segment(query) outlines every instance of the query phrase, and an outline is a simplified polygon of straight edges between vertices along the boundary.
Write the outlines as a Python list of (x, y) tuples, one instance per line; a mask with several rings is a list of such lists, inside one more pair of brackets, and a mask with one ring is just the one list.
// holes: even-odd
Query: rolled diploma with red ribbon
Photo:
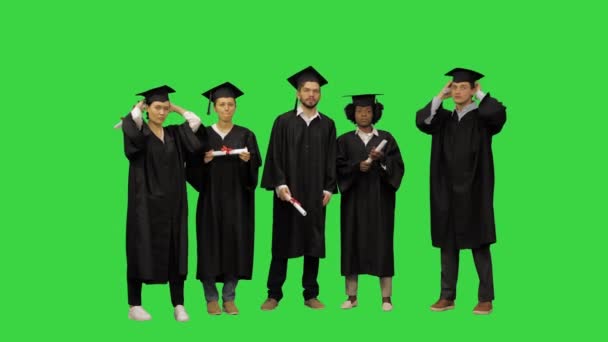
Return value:
[[(375, 148), (375, 151), (380, 152), (385, 146), (387, 142), (386, 138), (385, 140), (384, 138), (379, 145)], [(367, 163), (371, 163), (373, 159), (369, 158), (365, 161)]]
[(213, 151), (213, 156), (220, 156), (233, 155), (237, 155), (244, 152), (248, 152), (248, 151), (247, 147), (243, 148), (233, 149), (223, 146), (221, 150), (217, 151)]
[(297, 209), (299, 213), (303, 216), (307, 216), (307, 212), (303, 209), (298, 201), (294, 198), (290, 196), (288, 199), (289, 202), (293, 205), (295, 209)]

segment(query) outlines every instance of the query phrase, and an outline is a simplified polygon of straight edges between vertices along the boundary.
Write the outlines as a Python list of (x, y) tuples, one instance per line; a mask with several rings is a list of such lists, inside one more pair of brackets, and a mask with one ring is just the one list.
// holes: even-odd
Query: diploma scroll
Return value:
[(294, 198), (290, 196), (289, 195), (288, 200), (292, 205), (293, 205), (295, 209), (297, 209), (299, 213), (303, 216), (306, 216), (307, 214), (307, 213), (302, 207), (300, 203)]
[[(387, 142), (386, 138), (385, 140), (384, 138), (379, 145), (375, 148), (375, 151), (380, 152), (385, 146)], [(369, 158), (365, 161), (367, 163), (371, 163), (373, 159)]]
[(247, 147), (243, 148), (234, 149), (224, 146), (218, 151), (213, 151), (212, 153), (214, 157), (220, 156), (233, 155), (239, 155), (239, 154), (244, 152), (248, 152), (248, 151)]

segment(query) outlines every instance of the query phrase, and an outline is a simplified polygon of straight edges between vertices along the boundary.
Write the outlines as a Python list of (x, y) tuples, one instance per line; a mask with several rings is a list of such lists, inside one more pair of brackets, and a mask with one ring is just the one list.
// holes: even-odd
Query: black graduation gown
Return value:
[[(395, 197), (404, 173), (404, 164), (397, 143), (390, 133), (379, 129), (378, 136), (373, 136), (366, 146), (354, 130), (339, 137), (337, 143), (337, 164), (338, 186), (342, 196), (341, 201), (341, 274), (345, 276), (357, 274), (367, 274), (383, 277), (389, 277), (394, 275), (394, 261), (393, 244)], [(372, 148), (379, 145), (384, 138), (388, 141), (383, 151), (386, 155), (381, 162), (386, 166), (386, 170), (382, 168), (379, 161), (375, 161), (368, 172), (360, 172), (359, 163), (367, 158)]]
[(205, 151), (211, 150), (220, 151), (223, 145), (232, 149), (247, 147), (251, 155), (249, 162), (244, 162), (236, 155), (216, 157), (210, 162), (205, 164), (202, 155), (188, 162), (187, 173), (189, 182), (199, 193), (197, 208), (197, 279), (214, 279), (222, 283), (226, 276), (235, 277), (239, 279), (251, 279), (253, 264), (254, 240), (254, 193), (258, 180), (258, 170), (261, 164), (260, 154), (254, 133), (246, 128), (235, 125), (223, 139), (211, 127), (207, 127), (208, 143), (205, 147)]
[(506, 120), (506, 108), (488, 93), (480, 103), (478, 109), (468, 112), (459, 123), (457, 115), (440, 107), (429, 126), (423, 121), (430, 116), (431, 103), (417, 112), (416, 121), (417, 126), (422, 132), (432, 135), (430, 178), (431, 216), (431, 234), (433, 247), (455, 247), (461, 249), (475, 248), (496, 242), (495, 224), (493, 204), (494, 172), (492, 149), (492, 136), (500, 132)]
[(334, 121), (322, 114), (311, 122), (309, 127), (293, 110), (276, 117), (272, 130), (262, 178), (262, 187), (274, 192), (276, 187), (283, 184), (288, 186), (293, 197), (299, 201), (308, 214), (304, 217), (288, 202), (282, 201), (273, 192), (273, 227), (272, 252), (274, 257), (283, 258), (293, 258), (302, 256), (325, 257), (325, 220), (326, 208), (322, 205), (323, 191), (336, 192), (336, 131)]
[[(124, 135), (124, 150), (129, 163), (128, 200), (126, 237), (127, 269), (127, 277), (150, 284), (185, 279), (187, 274), (187, 202), (184, 163), (188, 152), (201, 152), (200, 135), (193, 133), (188, 123), (164, 127), (164, 143), (152, 133), (145, 122), (139, 131), (130, 114), (122, 119), (122, 128)], [(204, 131), (202, 124), (198, 132)]]

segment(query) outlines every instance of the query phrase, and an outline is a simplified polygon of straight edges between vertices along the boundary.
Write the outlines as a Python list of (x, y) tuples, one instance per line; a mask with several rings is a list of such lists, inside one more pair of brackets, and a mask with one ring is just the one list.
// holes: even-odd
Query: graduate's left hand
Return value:
[(174, 112), (179, 114), (182, 115), (185, 113), (185, 110), (179, 106), (178, 106), (171, 102), (170, 105), (170, 112)]
[(239, 155), (239, 157), (242, 161), (247, 162), (250, 160), (250, 152), (241, 152)]
[(384, 154), (382, 151), (376, 151), (374, 146), (369, 155), (370, 158), (375, 161), (383, 158)]
[(204, 163), (208, 163), (212, 161), (214, 157), (213, 154), (214, 151), (212, 150), (210, 150), (206, 152), (204, 156)]
[(329, 193), (323, 192), (323, 206), (327, 206), (327, 205), (329, 202), (331, 198), (331, 194)]

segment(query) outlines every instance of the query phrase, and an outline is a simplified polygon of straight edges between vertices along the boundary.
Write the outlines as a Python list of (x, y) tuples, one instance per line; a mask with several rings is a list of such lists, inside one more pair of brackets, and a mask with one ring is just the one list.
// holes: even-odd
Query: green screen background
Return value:
[[(247, 1), (201, 3), (123, 1), (73, 4), (24, 2), (2, 3), (1, 37), (2, 55), (2, 231), (0, 254), (2, 277), (2, 335), (15, 338), (54, 338), (107, 340), (125, 338), (165, 341), (172, 339), (289, 340), (402, 338), (420, 340), (491, 338), (500, 340), (594, 336), (604, 331), (606, 211), (605, 112), (605, 6), (587, 2), (468, 2), (318, 1), (270, 3)], [(168, 286), (144, 286), (143, 301), (153, 320), (144, 324), (127, 320), (125, 237), (128, 162), (123, 154), (122, 135), (111, 128), (138, 99), (134, 94), (166, 83), (177, 90), (171, 101), (199, 114), (207, 126), (216, 121), (215, 115), (204, 116), (207, 104), (199, 93), (226, 80), (234, 83), (247, 94), (239, 99), (235, 122), (255, 131), (264, 157), (273, 119), (293, 106), (294, 91), (284, 79), (311, 64), (330, 81), (323, 89), (319, 110), (335, 119), (339, 135), (354, 128), (344, 115), (345, 94), (379, 92), (386, 112), (376, 128), (392, 131), (400, 146), (407, 170), (398, 195), (395, 234), (394, 312), (381, 312), (378, 279), (367, 276), (360, 277), (359, 308), (345, 312), (338, 308), (345, 298), (339, 258), (339, 195), (331, 199), (326, 226), (327, 258), (321, 261), (319, 280), (325, 311), (312, 311), (301, 305), (301, 258), (290, 261), (284, 300), (275, 312), (261, 312), (258, 307), (266, 297), (265, 283), (270, 259), (272, 193), (257, 190), (255, 258), (253, 280), (240, 282), (237, 292), (238, 317), (206, 315), (202, 289), (195, 277), (195, 210), (197, 193), (189, 187), (190, 272), (185, 295), (191, 322), (178, 325), (173, 318)], [(462, 251), (456, 310), (435, 314), (427, 308), (439, 297), (439, 251), (431, 247), (429, 228), (429, 171), (430, 137), (419, 132), (414, 125), (415, 111), (426, 104), (448, 80), (443, 74), (457, 65), (485, 73), (481, 86), (508, 107), (507, 124), (493, 142), (496, 176), (495, 203), (498, 243), (492, 247), (496, 295), (494, 314), (484, 318), (470, 313), (477, 300), (477, 278), (470, 251)], [(181, 118), (172, 114), (168, 123), (180, 123)]]

